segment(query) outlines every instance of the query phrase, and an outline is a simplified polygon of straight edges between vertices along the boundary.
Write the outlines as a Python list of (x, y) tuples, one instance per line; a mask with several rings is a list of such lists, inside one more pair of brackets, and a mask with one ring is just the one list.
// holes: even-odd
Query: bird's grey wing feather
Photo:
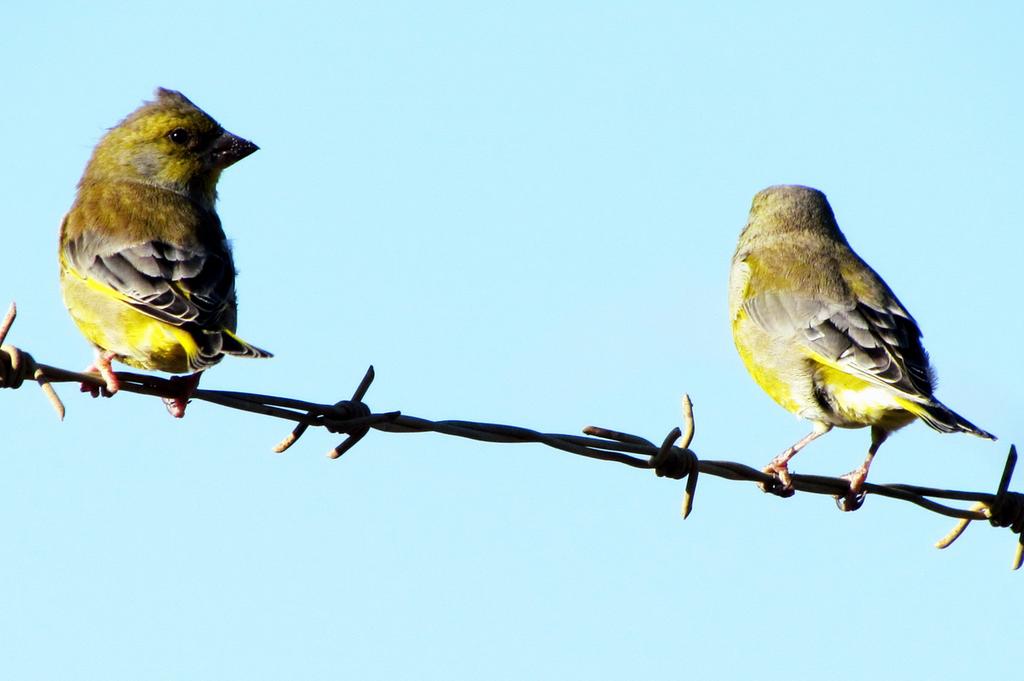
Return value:
[(877, 384), (887, 386), (914, 398), (931, 398), (933, 386), (927, 355), (921, 343), (921, 334), (916, 324), (907, 312), (896, 302), (882, 309), (857, 301), (825, 301), (793, 294), (766, 293), (748, 299), (743, 305), (751, 320), (773, 335), (794, 336), (811, 350), (854, 374)]
[(150, 241), (115, 250), (105, 250), (100, 243), (91, 243), (87, 233), (66, 243), (65, 254), (74, 269), (123, 295), (133, 307), (161, 321), (177, 326), (195, 325), (202, 329), (218, 325), (226, 314), (230, 315), (234, 294), (234, 273), (229, 254), (211, 251), (202, 245), (186, 248), (159, 241)]

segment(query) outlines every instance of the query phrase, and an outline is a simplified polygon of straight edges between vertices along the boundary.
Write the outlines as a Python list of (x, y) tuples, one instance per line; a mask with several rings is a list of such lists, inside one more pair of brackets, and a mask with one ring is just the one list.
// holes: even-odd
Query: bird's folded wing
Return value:
[(226, 258), (200, 245), (192, 248), (184, 248), (159, 241), (150, 241), (113, 251), (102, 251), (92, 248), (82, 239), (67, 241), (64, 248), (64, 258), (79, 275), (114, 291), (118, 297), (135, 308), (159, 320), (179, 327), (192, 324), (207, 328), (221, 317), (234, 294), (234, 271)]
[(750, 319), (772, 335), (793, 336), (814, 354), (835, 367), (876, 384), (890, 387), (912, 398), (932, 398), (932, 382), (927, 356), (921, 343), (921, 333), (911, 316), (895, 301), (881, 309), (853, 299), (844, 302), (824, 301), (791, 293), (765, 293), (746, 300), (743, 305)]

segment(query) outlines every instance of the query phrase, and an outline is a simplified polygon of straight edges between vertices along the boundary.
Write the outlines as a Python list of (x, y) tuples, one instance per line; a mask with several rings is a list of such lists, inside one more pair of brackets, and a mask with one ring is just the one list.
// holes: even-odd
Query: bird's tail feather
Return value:
[(965, 432), (986, 439), (996, 440), (995, 436), (977, 427), (966, 419), (939, 402), (935, 401), (928, 403), (914, 403), (907, 408), (932, 428), (943, 433)]
[(233, 355), (254, 358), (269, 358), (273, 356), (272, 353), (251, 345), (240, 338), (229, 330), (225, 329), (222, 332), (222, 352)]

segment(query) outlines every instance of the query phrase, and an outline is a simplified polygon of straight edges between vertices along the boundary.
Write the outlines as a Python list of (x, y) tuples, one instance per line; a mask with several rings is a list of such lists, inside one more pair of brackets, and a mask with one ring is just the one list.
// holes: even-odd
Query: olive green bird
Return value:
[[(236, 337), (235, 271), (231, 252), (215, 208), (217, 180), (224, 169), (257, 150), (258, 146), (228, 132), (178, 91), (157, 89), (154, 100), (142, 105), (104, 135), (96, 146), (79, 183), (77, 197), (61, 225), (59, 241), (60, 280), (64, 302), (80, 331), (96, 347), (96, 358), (87, 371), (97, 370), (105, 382), (105, 394), (116, 394), (120, 383), (110, 364), (115, 360), (140, 369), (193, 374), (182, 382), (182, 395), (164, 400), (171, 414), (180, 418), (202, 372), (219, 361), (226, 354), (260, 358), (272, 356)], [(95, 396), (99, 389), (82, 386)]]
[(995, 439), (934, 398), (934, 378), (918, 325), (886, 284), (851, 248), (840, 230), (824, 193), (804, 186), (772, 186), (756, 194), (732, 261), (730, 280), (730, 315), (735, 345), (751, 376), (779, 405), (814, 424), (812, 432), (774, 458), (763, 471), (777, 476), (785, 489), (792, 489), (787, 463), (809, 443), (835, 427), (852, 428), (871, 427), (871, 442), (864, 464), (844, 476), (854, 494), (860, 492), (875, 454), (890, 434), (918, 418), (941, 433), (963, 432), (989, 439)]

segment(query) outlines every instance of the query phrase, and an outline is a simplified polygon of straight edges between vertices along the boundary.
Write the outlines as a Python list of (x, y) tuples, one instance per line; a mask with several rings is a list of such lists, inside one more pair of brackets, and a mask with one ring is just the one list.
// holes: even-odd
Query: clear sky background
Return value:
[[(60, 303), (55, 252), (57, 228), (95, 141), (160, 86), (179, 89), (224, 125), (262, 148), (222, 176), (219, 209), (239, 266), (240, 335), (277, 354), (263, 363), (229, 358), (205, 376), (204, 387), (258, 391), (324, 402), (347, 398), (371, 362), (379, 372), (367, 403), (417, 416), (493, 421), (570, 434), (592, 423), (659, 439), (680, 421), (679, 398), (688, 391), (696, 404), (698, 455), (761, 465), (809, 430), (757, 389), (734, 352), (725, 311), (729, 261), (753, 194), (769, 184), (804, 183), (825, 190), (851, 243), (885, 278), (922, 325), (945, 403), (1002, 438), (997, 444), (911, 425), (883, 446), (870, 479), (976, 490), (995, 489), (1009, 443), (1022, 441), (1023, 320), (1020, 309), (1023, 10), (1020, 3), (879, 2), (838, 9), (819, 3), (547, 2), (209, 3), (9, 3), (0, 11), (3, 113), (0, 186), (5, 222), (0, 307), (16, 299), (21, 313), (8, 340), (51, 364), (79, 370), (92, 355)], [(532, 445), (492, 445), (427, 434), (371, 434), (339, 462), (322, 456), (341, 438), (312, 430), (285, 456), (270, 452), (289, 424), (197, 402), (176, 422), (157, 400), (128, 394), (95, 401), (64, 384), (67, 419), (59, 424), (35, 387), (0, 394), (0, 677), (10, 679), (492, 679), (987, 677), (1019, 673), (1024, 574), (1009, 571), (1015, 537), (979, 524), (946, 552), (931, 547), (953, 522), (900, 502), (870, 497), (860, 512), (842, 515), (827, 497), (770, 498), (748, 484), (702, 478), (690, 520), (678, 517), (682, 483)], [(862, 461), (867, 431), (833, 432), (794, 460), (796, 472), (841, 475)]]

